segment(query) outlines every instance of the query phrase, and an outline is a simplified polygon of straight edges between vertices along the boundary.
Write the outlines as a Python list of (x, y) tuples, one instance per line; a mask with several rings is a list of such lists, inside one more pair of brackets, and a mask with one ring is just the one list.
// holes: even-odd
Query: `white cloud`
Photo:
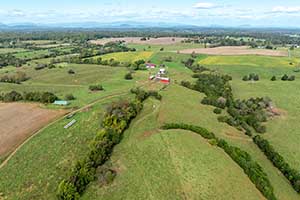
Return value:
[(273, 13), (300, 13), (300, 6), (294, 7), (276, 6), (278, 7), (274, 7), (272, 10)]
[(207, 2), (200, 2), (196, 4), (195, 3), (194, 8), (201, 9), (210, 9), (218, 7), (215, 5), (215, 4)]

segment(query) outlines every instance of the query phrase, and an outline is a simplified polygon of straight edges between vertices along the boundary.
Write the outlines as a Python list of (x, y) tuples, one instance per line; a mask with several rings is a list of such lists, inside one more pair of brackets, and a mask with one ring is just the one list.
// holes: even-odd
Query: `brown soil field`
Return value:
[(29, 137), (37, 131), (52, 121), (63, 115), (68, 111), (64, 110), (51, 110), (40, 108), (38, 104), (24, 103), (0, 103), (0, 156), (4, 156), (12, 151)]
[(288, 52), (286, 51), (273, 50), (263, 49), (252, 49), (246, 46), (237, 46), (239, 47), (233, 46), (228, 46), (224, 47), (208, 48), (189, 49), (181, 50), (180, 53), (186, 54), (190, 54), (194, 52), (197, 54), (217, 55), (256, 55), (275, 56), (282, 56), (280, 57), (288, 56)]
[(91, 40), (90, 42), (94, 44), (101, 45), (103, 45), (109, 42), (118, 41), (125, 41), (125, 43), (139, 44), (164, 45), (169, 45), (179, 43), (187, 38), (175, 37), (166, 37), (154, 38), (150, 38), (150, 39), (145, 41), (141, 41), (141, 37), (124, 37), (122, 38), (105, 38), (97, 40)]

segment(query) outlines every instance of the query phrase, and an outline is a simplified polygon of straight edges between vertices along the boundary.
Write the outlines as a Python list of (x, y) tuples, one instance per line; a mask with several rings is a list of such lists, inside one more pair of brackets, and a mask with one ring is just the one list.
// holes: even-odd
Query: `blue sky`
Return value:
[(109, 0), (16, 0), (0, 0), (0, 23), (20, 23), (24, 22), (43, 23), (85, 22), (92, 21), (106, 23), (117, 21), (159, 22), (182, 23), (204, 26), (217, 25), (232, 26), (249, 25), (253, 26), (294, 27), (300, 27), (300, 0), (202, 0), (151, 0), (147, 1), (137, 0), (119, 0), (115, 1)]

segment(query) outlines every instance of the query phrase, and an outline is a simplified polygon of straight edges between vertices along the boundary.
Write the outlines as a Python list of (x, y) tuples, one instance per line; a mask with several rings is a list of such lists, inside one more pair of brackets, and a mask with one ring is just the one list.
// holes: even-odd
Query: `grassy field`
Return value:
[(93, 183), (85, 194), (82, 199), (263, 199), (259, 193), (239, 167), (223, 152), (217, 148), (210, 145), (200, 137), (192, 133), (183, 131), (158, 131), (159, 125), (157, 118), (160, 113), (160, 103), (150, 99), (146, 104), (143, 111), (138, 118), (134, 120), (130, 127), (126, 132), (122, 142), (115, 150), (112, 159), (112, 163), (118, 174), (113, 184), (109, 187), (104, 187), (100, 188), (97, 182)]
[(11, 53), (19, 52), (26, 51), (26, 49), (18, 48), (0, 48), (0, 54), (4, 54)]
[(203, 48), (204, 46), (203, 44), (185, 43), (176, 43), (178, 44), (166, 45), (156, 45), (138, 44), (129, 44), (128, 46), (132, 48), (136, 48), (139, 51), (145, 51), (143, 50), (150, 51), (159, 52), (162, 47), (163, 49), (163, 51), (170, 52), (174, 52), (179, 51), (184, 49), (199, 48)]
[[(269, 67), (269, 63), (263, 63), (259, 66), (249, 65), (251, 66), (238, 66), (237, 63), (232, 66), (227, 65), (221, 66), (220, 67), (218, 62), (209, 65), (205, 65), (224, 73), (232, 75), (233, 77), (232, 85), (234, 94), (237, 98), (243, 99), (253, 97), (263, 97), (267, 96), (271, 98), (275, 106), (282, 110), (282, 115), (274, 119), (267, 123), (267, 132), (265, 136), (294, 168), (300, 168), (300, 160), (299, 162), (300, 153), (298, 150), (300, 135), (297, 130), (299, 130), (300, 126), (298, 122), (297, 122), (300, 117), (300, 112), (298, 104), (300, 96), (300, 94), (296, 92), (300, 85), (300, 74), (293, 71), (294, 67), (282, 66), (278, 63), (275, 67)], [(260, 81), (254, 83), (250, 82), (245, 82), (241, 80), (244, 75), (247, 75), (251, 73), (257, 73), (260, 77)], [(297, 79), (292, 82), (284, 82), (280, 80), (283, 74), (294, 75)], [(269, 81), (274, 74), (277, 78), (277, 81)], [(231, 58), (229, 58), (229, 59), (231, 63)]]
[(18, 151), (5, 167), (1, 168), (0, 173), (0, 193), (5, 194), (5, 198), (10, 200), (19, 199), (46, 199), (44, 200), (56, 199), (56, 191), (58, 183), (67, 176), (71, 166), (79, 159), (85, 156), (88, 150), (88, 145), (91, 139), (93, 138), (100, 127), (100, 119), (107, 104), (112, 101), (119, 99), (118, 95), (117, 97), (104, 99), (103, 101), (82, 112), (76, 114), (73, 118), (78, 121), (75, 125), (68, 129), (62, 128), (72, 119), (63, 119), (47, 128), (37, 135), (32, 139)]
[[(126, 68), (101, 66), (95, 65), (62, 64), (53, 69), (36, 70), (31, 67), (24, 67), (18, 70), (25, 72), (31, 79), (21, 84), (0, 83), (1, 92), (7, 92), (14, 90), (21, 92), (32, 91), (40, 91), (44, 92), (47, 91), (52, 92), (63, 99), (66, 94), (73, 94), (76, 98), (76, 100), (72, 101), (69, 107), (75, 107), (82, 106), (95, 100), (100, 97), (111, 94), (111, 93), (121, 91), (128, 90), (136, 85), (141, 83), (147, 80), (147, 72), (138, 72), (134, 74), (134, 80), (130, 81), (124, 79), (124, 75), (128, 72)], [(98, 92), (90, 92), (88, 87), (94, 84), (102, 84), (105, 90)], [(68, 74), (68, 70), (72, 69), (75, 71), (75, 75)], [(9, 74), (14, 72), (15, 68), (13, 68), (9, 73)], [(5, 74), (5, 71), (1, 72)]]
[(210, 56), (206, 58), (200, 60), (199, 63), (203, 65), (228, 65), (235, 66), (233, 65), (243, 66), (264, 67), (294, 67), (298, 65), (299, 61), (299, 60), (295, 58), (281, 57), (276, 57), (260, 56), (250, 55), (248, 56)]
[[(108, 60), (113, 59), (120, 62), (124, 62), (131, 63), (138, 60), (144, 60), (146, 61), (150, 59), (153, 54), (153, 52), (151, 51), (144, 51), (140, 52), (121, 52), (108, 54), (101, 56), (100, 57), (104, 60)], [(98, 56), (94, 58), (98, 58), (100, 56)]]

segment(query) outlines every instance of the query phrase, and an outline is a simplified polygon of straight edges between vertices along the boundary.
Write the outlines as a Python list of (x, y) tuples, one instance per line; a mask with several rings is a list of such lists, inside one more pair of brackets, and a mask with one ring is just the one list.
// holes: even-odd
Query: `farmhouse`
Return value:
[(56, 105), (65, 106), (69, 104), (69, 102), (67, 101), (61, 100), (57, 100), (52, 104)]

